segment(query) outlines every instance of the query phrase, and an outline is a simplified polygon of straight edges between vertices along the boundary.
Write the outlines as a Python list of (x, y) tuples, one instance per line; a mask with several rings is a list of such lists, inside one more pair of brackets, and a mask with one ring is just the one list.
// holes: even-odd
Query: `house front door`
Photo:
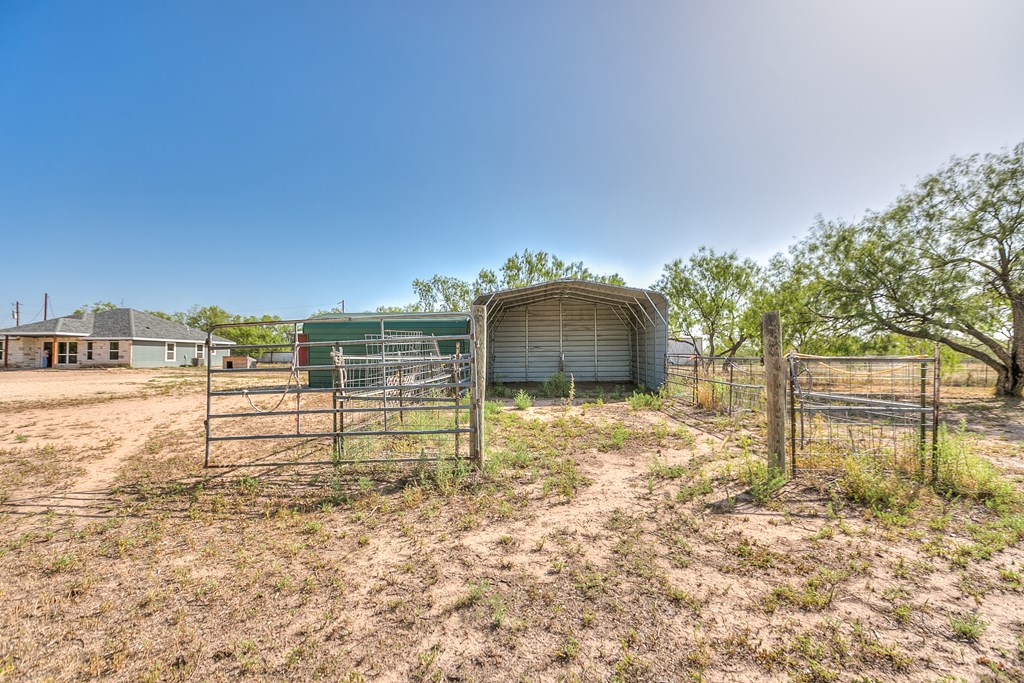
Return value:
[(43, 341), (43, 354), (41, 359), (40, 366), (44, 368), (52, 367), (53, 363), (54, 353), (53, 342), (49, 341)]

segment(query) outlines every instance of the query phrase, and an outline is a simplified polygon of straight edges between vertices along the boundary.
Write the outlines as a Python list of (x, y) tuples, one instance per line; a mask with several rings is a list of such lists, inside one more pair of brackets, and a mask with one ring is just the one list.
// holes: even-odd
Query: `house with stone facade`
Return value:
[(131, 308), (117, 308), (108, 311), (75, 314), (0, 330), (0, 356), (3, 368), (76, 368), (125, 366), (138, 368), (167, 367), (208, 363), (219, 368), (234, 342), (215, 335), (211, 338), (211, 349), (206, 348), (207, 336), (205, 332)]

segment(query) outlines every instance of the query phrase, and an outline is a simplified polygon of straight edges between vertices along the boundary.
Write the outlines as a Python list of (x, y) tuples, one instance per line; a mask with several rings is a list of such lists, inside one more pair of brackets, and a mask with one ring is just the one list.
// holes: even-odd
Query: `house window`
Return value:
[(86, 360), (91, 361), (93, 360), (93, 342), (87, 342), (86, 349)]
[(202, 344), (195, 344), (195, 357), (201, 360), (205, 358), (205, 346)]
[(176, 355), (175, 343), (171, 342), (167, 342), (165, 349), (165, 361), (170, 362), (175, 361)]
[(114, 361), (119, 360), (119, 341), (111, 341), (109, 344), (109, 360)]
[(60, 364), (78, 364), (78, 346), (77, 342), (58, 342), (57, 363)]

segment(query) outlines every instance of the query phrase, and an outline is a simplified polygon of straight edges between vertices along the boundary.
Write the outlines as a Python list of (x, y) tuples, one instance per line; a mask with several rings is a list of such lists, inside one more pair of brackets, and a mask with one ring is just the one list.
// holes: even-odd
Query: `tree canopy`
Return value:
[(527, 249), (508, 258), (497, 270), (485, 269), (480, 271), (475, 281), (471, 282), (451, 276), (435, 275), (428, 279), (415, 279), (411, 285), (418, 299), (415, 303), (402, 307), (384, 306), (379, 308), (377, 312), (444, 311), (468, 311), (474, 299), (481, 294), (507, 289), (522, 287), (546, 281), (569, 278), (620, 285), (626, 282), (617, 274), (604, 275), (595, 273), (585, 266), (582, 261), (567, 262), (552, 254)]
[(108, 301), (98, 301), (92, 304), (84, 304), (73, 311), (73, 315), (79, 315), (83, 313), (97, 313), (116, 309), (118, 307), (115, 303)]
[(760, 312), (753, 305), (761, 296), (764, 274), (760, 266), (750, 259), (740, 259), (736, 252), (719, 253), (704, 245), (686, 261), (676, 259), (665, 266), (663, 275), (653, 287), (666, 295), (669, 300), (670, 327), (673, 333), (706, 338), (705, 352), (710, 356), (733, 355), (750, 339), (756, 338)]
[[(201, 306), (197, 304), (184, 311), (169, 313), (158, 311), (145, 311), (149, 314), (179, 323), (204, 332), (213, 332), (240, 345), (267, 345), (288, 343), (291, 331), (288, 326), (270, 325), (231, 327), (214, 330), (215, 325), (255, 322), (271, 322), (278, 319), (274, 316), (267, 315), (257, 316), (253, 315), (245, 316), (231, 313), (217, 305)], [(243, 350), (244, 354), (256, 357), (272, 350), (283, 350), (260, 346), (255, 346)]]
[(999, 393), (1019, 395), (1024, 387), (1024, 143), (1001, 153), (955, 159), (901, 194), (887, 210), (867, 214), (859, 223), (819, 220), (808, 237), (792, 251), (792, 262), (806, 268), (805, 307), (819, 320), (864, 338), (886, 333), (939, 343), (983, 362), (997, 370)]

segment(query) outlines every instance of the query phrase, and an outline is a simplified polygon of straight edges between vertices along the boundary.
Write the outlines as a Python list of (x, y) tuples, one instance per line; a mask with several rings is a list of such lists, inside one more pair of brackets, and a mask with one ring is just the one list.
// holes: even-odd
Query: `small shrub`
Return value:
[(533, 406), (533, 399), (523, 390), (519, 390), (513, 400), (514, 405), (517, 410), (524, 410)]
[(635, 391), (627, 400), (631, 409), (636, 410), (652, 410), (657, 411), (662, 409), (663, 404), (663, 400), (659, 395)]
[(746, 463), (743, 474), (743, 479), (750, 488), (751, 497), (760, 505), (765, 504), (775, 492), (779, 490), (786, 482), (785, 474), (778, 472), (772, 472), (766, 463), (750, 457)]
[(978, 641), (981, 636), (987, 628), (987, 624), (978, 617), (976, 613), (970, 613), (960, 616), (950, 616), (950, 625), (956, 637), (971, 643)]
[(620, 423), (616, 423), (610, 434), (611, 438), (611, 447), (617, 450), (621, 449), (630, 434), (629, 430)]
[(662, 479), (676, 479), (686, 474), (688, 468), (684, 465), (670, 465), (661, 461), (655, 456), (648, 464), (648, 469), (653, 476)]
[(544, 382), (541, 390), (544, 395), (549, 398), (563, 398), (568, 397), (570, 389), (570, 383), (563, 372), (558, 372), (547, 378)]

